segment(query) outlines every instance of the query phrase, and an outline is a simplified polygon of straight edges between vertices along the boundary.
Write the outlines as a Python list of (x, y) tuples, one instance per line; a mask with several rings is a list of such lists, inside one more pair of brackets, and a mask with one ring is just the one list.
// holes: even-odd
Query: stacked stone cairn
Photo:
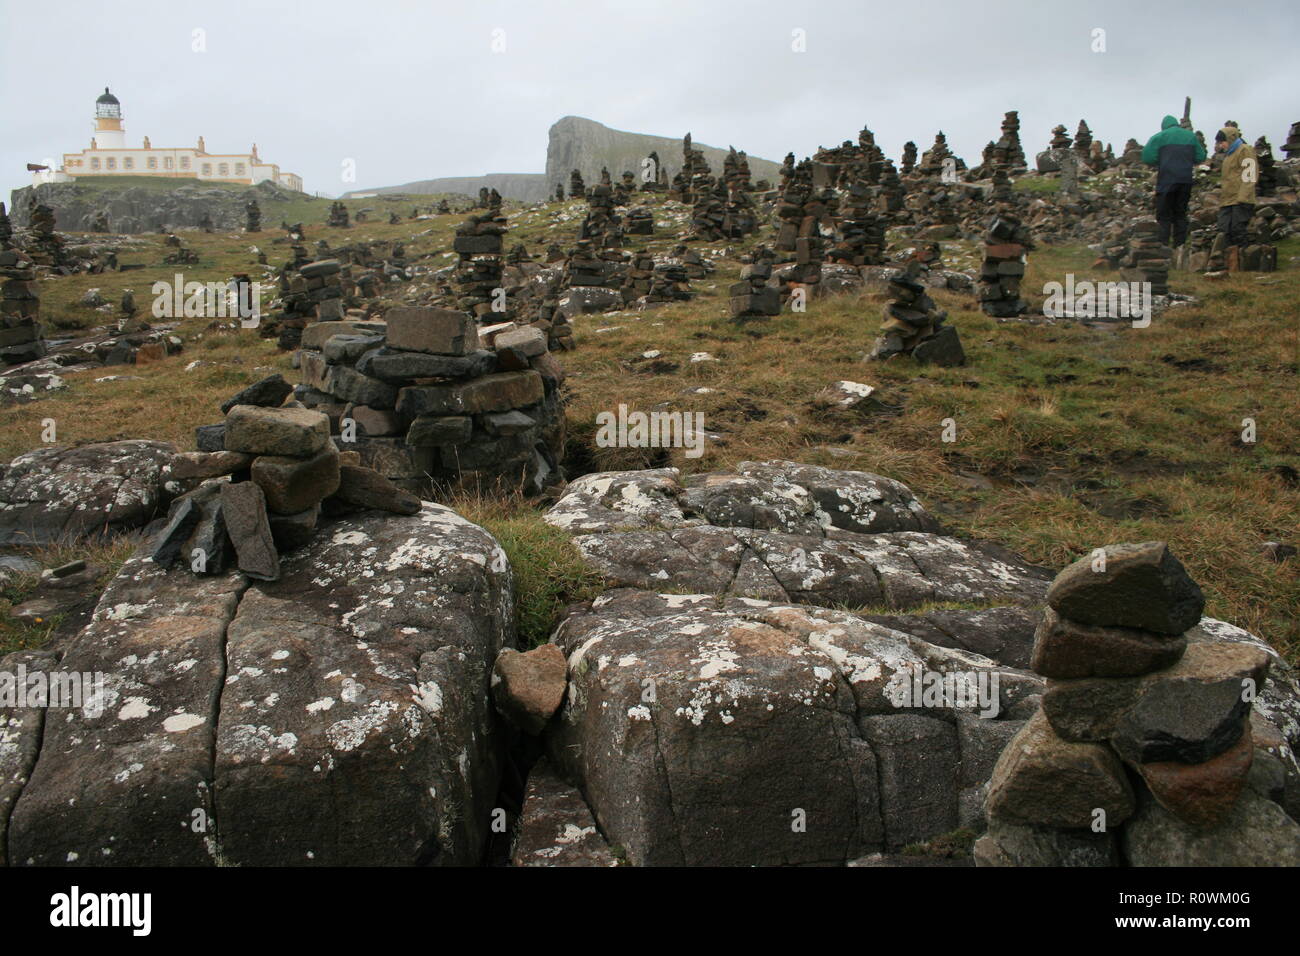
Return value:
[(984, 256), (980, 276), (980, 299), (982, 311), (991, 316), (1005, 318), (1023, 315), (1029, 306), (1020, 296), (1020, 286), (1025, 270), (1025, 254), (1034, 247), (1028, 230), (1017, 218), (1001, 211), (991, 219), (985, 238)]
[(820, 281), (825, 245), (820, 233), (820, 225), (826, 218), (826, 197), (813, 186), (813, 164), (806, 159), (796, 165), (787, 177), (776, 212), (781, 224), (777, 232), (776, 247), (777, 251), (795, 253), (795, 268), (786, 273), (786, 280), (794, 285), (815, 287)]
[[(35, 265), (23, 252), (10, 247), (9, 237), (0, 235), (0, 275), (4, 280), (0, 288), (0, 364), (16, 365), (42, 358), (47, 352), (40, 316), (40, 303)], [(7, 216), (3, 224), (8, 225)]]
[(995, 148), (1000, 151), (1003, 157), (1001, 161), (1012, 170), (1022, 169), (1026, 167), (1026, 159), (1019, 135), (1020, 123), (1017, 111), (1012, 110), (1005, 113), (1001, 129), (1001, 136)]
[(1143, 147), (1136, 139), (1130, 138), (1125, 145), (1119, 161), (1119, 165), (1127, 167), (1136, 167), (1142, 164), (1141, 156)]
[(636, 190), (635, 177), (633, 171), (625, 170), (621, 175), (620, 182), (614, 185), (614, 201), (616, 206), (627, 206), (632, 196)]
[(642, 206), (630, 208), (624, 218), (626, 234), (650, 236), (654, 234), (654, 221), (652, 212), (649, 208)]
[(434, 307), (397, 307), (385, 313), (386, 324), (378, 327), (341, 322), (312, 327), (297, 357), (303, 381), (298, 391), (301, 402), (326, 414), (342, 448), (357, 451), (361, 461), (407, 490), (423, 492), (433, 484), (464, 482), (489, 486), (499, 482), (537, 492), (559, 478), (558, 462), (563, 450), (564, 416), (559, 390), (564, 373), (548, 350), (546, 331), (507, 322), (481, 328), (471, 313)]
[(900, 167), (900, 175), (904, 177), (910, 176), (914, 172), (917, 162), (917, 147), (915, 142), (909, 141), (904, 144)]
[(1091, 167), (1092, 162), (1092, 152), (1093, 138), (1090, 130), (1085, 120), (1081, 119), (1074, 138), (1074, 149), (1081, 164)]
[(576, 168), (571, 171), (569, 191), (569, 198), (585, 198), (585, 185), (580, 171)]
[(487, 196), (487, 213), (473, 214), (457, 228), (452, 250), (459, 256), (454, 279), (458, 287), (457, 308), (481, 318), (489, 315), (496, 322), (509, 318), (510, 312), (499, 307), (500, 298), (496, 290), (503, 288), (503, 262), (502, 258), (507, 222), (501, 210), (501, 197), (494, 188)]
[(695, 240), (716, 241), (725, 237), (724, 226), (727, 219), (728, 203), (728, 192), (724, 183), (716, 181), (710, 175), (707, 185), (698, 179), (692, 191), (694, 199), (691, 216), (691, 225), (688, 238)]
[(599, 248), (617, 249), (621, 247), (623, 238), (622, 220), (615, 211), (616, 205), (612, 187), (608, 182), (603, 181), (590, 190), (587, 196), (588, 204), (588, 213), (580, 228), (579, 238), (591, 240)]
[(246, 217), (246, 232), (253, 233), (261, 232), (261, 214), (259, 205), (255, 199), (250, 199), (245, 207)]
[(925, 152), (916, 167), (916, 171), (926, 177), (940, 177), (945, 169), (945, 160), (952, 159), (955, 165), (956, 161), (947, 144), (945, 134), (940, 130), (936, 135), (934, 143), (930, 150)]
[(1254, 147), (1256, 153), (1258, 169), (1257, 195), (1262, 196), (1273, 196), (1276, 192), (1278, 181), (1276, 162), (1271, 145), (1263, 135), (1256, 140)]
[(1072, 145), (1072, 138), (1068, 135), (1067, 128), (1063, 123), (1053, 128), (1052, 133), (1052, 137), (1049, 143), (1049, 149), (1069, 149)]
[(1300, 159), (1300, 122), (1296, 122), (1291, 125), (1285, 142), (1282, 147), (1286, 159)]
[(1152, 295), (1168, 295), (1168, 278), (1174, 250), (1159, 241), (1159, 224), (1152, 218), (1144, 218), (1135, 223), (1132, 229), (1125, 256), (1120, 263), (1122, 275), (1126, 281), (1149, 282)]
[(197, 429), (198, 451), (178, 454), (171, 465), (172, 479), (192, 487), (173, 502), (165, 525), (152, 542), (152, 561), (166, 568), (178, 563), (201, 575), (215, 575), (235, 566), (251, 578), (273, 581), (281, 576), (280, 554), (304, 546), (310, 539), (322, 514), (336, 516), (370, 508), (410, 515), (420, 511), (420, 501), (368, 467), (361, 467), (356, 451), (341, 451), (330, 435), (330, 418), (297, 402), (284, 403), (294, 389), (278, 374), (253, 384), (222, 404), (225, 421)]
[(30, 259), (36, 264), (61, 270), (67, 264), (68, 258), (65, 252), (63, 239), (55, 232), (55, 214), (49, 205), (35, 203), (33, 199), (28, 219), (28, 239), (25, 250)]
[(870, 185), (864, 176), (860, 175), (850, 181), (839, 204), (835, 241), (828, 253), (828, 258), (833, 262), (857, 266), (882, 264), (885, 260), (885, 223), (874, 213), (879, 189)]
[(986, 805), (989, 829), (975, 846), (975, 863), (986, 866), (1243, 865), (1300, 865), (1300, 826), (1274, 801), (1268, 770), (1284, 779), (1282, 762), (1254, 740), (1250, 711), (1269, 674), (1270, 655), (1256, 643), (1212, 639), (1199, 625), (1205, 600), (1199, 588), (1162, 541), (1109, 546), (1065, 568), (1051, 584), (1030, 667), (1048, 680), (1040, 708), (1010, 742), (993, 769)]
[(883, 307), (880, 334), (868, 356), (869, 360), (887, 360), (903, 355), (910, 355), (919, 363), (953, 366), (965, 364), (965, 357), (956, 328), (945, 324), (947, 313), (939, 309), (929, 296), (922, 278), (926, 270), (921, 263), (914, 261), (889, 279), (890, 301)]
[(348, 228), (350, 224), (348, 209), (342, 201), (336, 201), (331, 204), (327, 220), (327, 226), (337, 228)]
[(643, 169), (640, 191), (651, 192), (667, 192), (669, 188), (667, 173), (656, 151), (651, 151), (647, 156), (648, 163)]
[(772, 275), (772, 264), (766, 260), (743, 265), (739, 282), (731, 285), (729, 292), (729, 303), (731, 318), (740, 323), (756, 320), (763, 320), (781, 313), (782, 302), (779, 288), (767, 285)]
[(331, 258), (305, 262), (306, 252), (302, 246), (293, 246), (294, 258), (280, 270), (280, 310), (262, 323), (259, 334), (263, 337), (276, 337), (278, 346), (285, 350), (297, 349), (305, 328), (312, 323), (336, 321), (342, 316), (342, 266), (338, 260)]

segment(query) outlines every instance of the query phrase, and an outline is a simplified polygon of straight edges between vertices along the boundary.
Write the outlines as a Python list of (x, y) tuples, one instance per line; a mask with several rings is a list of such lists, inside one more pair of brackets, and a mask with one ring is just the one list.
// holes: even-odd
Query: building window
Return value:
[(228, 177), (229, 173), (229, 167), (227, 163), (220, 163), (218, 166), (218, 173), (220, 177)]
[(100, 169), (100, 160), (96, 157), (92, 157), (90, 161), (92, 169)]
[(157, 158), (152, 156), (147, 158), (147, 165), (149, 169), (157, 169)]
[(164, 168), (169, 170), (173, 169), (174, 165), (173, 157), (169, 156), (164, 157)]
[(106, 168), (112, 170), (116, 169), (116, 157), (106, 157)]
[(133, 157), (125, 157), (123, 160), (123, 168), (127, 170), (133, 169)]
[(201, 167), (201, 174), (204, 176), (211, 176), (212, 172), (212, 167), (210, 163), (204, 163)]
[(180, 158), (181, 168), (187, 170), (191, 168), (191, 161), (189, 156), (184, 156)]
[(235, 171), (237, 176), (245, 176), (245, 163), (237, 163), (235, 166)]

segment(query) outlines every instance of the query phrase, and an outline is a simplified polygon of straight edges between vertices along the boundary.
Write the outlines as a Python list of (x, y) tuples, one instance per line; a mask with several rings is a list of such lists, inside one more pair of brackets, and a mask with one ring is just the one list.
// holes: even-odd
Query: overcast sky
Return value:
[[(1299, 114), (1298, 2), (1031, 0), (999, 2), (832, 0), (621, 0), (617, 2), (491, 2), (487, 0), (315, 0), (311, 2), (0, 0), (0, 157), (4, 191), (30, 182), (24, 167), (90, 144), (94, 99), (107, 84), (122, 102), (129, 146), (148, 134), (155, 147), (192, 145), (201, 133), (212, 152), (245, 151), (256, 141), (262, 157), (304, 177), (307, 191), (329, 194), (426, 178), (544, 170), (548, 126), (565, 114), (584, 116), (620, 129), (672, 136), (691, 131), (698, 141), (776, 160), (851, 139), (865, 123), (895, 160), (908, 138), (926, 149), (941, 128), (955, 151), (973, 165), (1008, 109), (1019, 109), (1027, 154), (1042, 149), (1057, 122), (1074, 131), (1080, 118), (1118, 151), (1130, 135), (1144, 141), (1191, 94), (1195, 125), (1210, 134), (1226, 119), (1238, 120), (1251, 141), (1263, 133), (1277, 149)], [(1104, 30), (1104, 52), (1093, 52), (1097, 29)], [(347, 160), (355, 165), (355, 182), (342, 178)]]

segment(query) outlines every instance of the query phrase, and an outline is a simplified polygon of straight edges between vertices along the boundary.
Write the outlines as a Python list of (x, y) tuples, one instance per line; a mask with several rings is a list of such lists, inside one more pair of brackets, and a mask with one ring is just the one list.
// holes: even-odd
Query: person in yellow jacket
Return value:
[(1258, 174), (1258, 162), (1255, 151), (1244, 139), (1236, 126), (1226, 125), (1216, 135), (1216, 152), (1222, 153), (1220, 204), (1217, 227), (1225, 237), (1226, 264), (1229, 271), (1239, 271), (1242, 250), (1247, 243), (1247, 228), (1253, 214)]

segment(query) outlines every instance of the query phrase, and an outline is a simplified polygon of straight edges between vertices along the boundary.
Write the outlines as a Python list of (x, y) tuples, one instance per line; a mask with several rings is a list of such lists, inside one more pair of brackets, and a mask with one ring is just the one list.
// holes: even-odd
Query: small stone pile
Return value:
[(1130, 138), (1125, 145), (1123, 151), (1119, 160), (1119, 164), (1126, 167), (1133, 167), (1141, 165), (1142, 146), (1135, 138)]
[(1282, 147), (1286, 159), (1300, 159), (1300, 122), (1296, 122), (1291, 125), (1285, 142)]
[(965, 356), (955, 327), (944, 324), (948, 314), (936, 306), (919, 277), (924, 270), (919, 263), (913, 262), (904, 270), (889, 278), (890, 301), (883, 307), (880, 334), (868, 356), (869, 360), (887, 360), (902, 355), (910, 355), (919, 363), (932, 363), (948, 367), (965, 364)]
[(940, 130), (936, 135), (934, 143), (930, 150), (923, 153), (921, 160), (916, 167), (917, 172), (927, 177), (938, 177), (943, 174), (945, 166), (945, 160), (951, 159), (955, 162), (955, 158), (948, 147), (945, 134)]
[(253, 233), (261, 232), (261, 214), (259, 205), (255, 199), (250, 199), (245, 208), (246, 216), (246, 232)]
[(187, 565), (197, 574), (217, 575), (234, 566), (252, 578), (273, 581), (281, 577), (280, 554), (307, 544), (322, 513), (333, 516), (370, 508), (410, 515), (420, 511), (420, 501), (368, 467), (361, 467), (356, 452), (342, 452), (331, 438), (329, 417), (295, 402), (283, 404), (293, 389), (278, 373), (253, 384), (221, 405), (226, 419), (220, 424), (200, 427), (197, 432), (199, 451), (177, 455), (171, 466), (173, 480), (198, 485), (172, 503), (166, 524), (153, 541), (152, 560), (160, 566)]
[(336, 201), (331, 204), (327, 220), (327, 226), (337, 228), (348, 228), (350, 224), (348, 209), (343, 201)]
[(501, 296), (496, 291), (503, 288), (503, 261), (501, 255), (508, 223), (501, 211), (501, 198), (495, 189), (487, 195), (488, 206), (486, 214), (473, 214), (457, 228), (452, 250), (458, 255), (458, 263), (454, 278), (458, 288), (457, 307), (480, 318), (489, 315), (496, 321), (509, 319), (510, 311), (500, 309)]
[(1134, 224), (1125, 256), (1120, 262), (1121, 272), (1126, 281), (1149, 282), (1152, 295), (1168, 295), (1168, 277), (1174, 251), (1159, 240), (1159, 226), (1155, 219), (1145, 217)]
[(739, 322), (763, 319), (780, 314), (782, 305), (780, 289), (766, 285), (773, 274), (771, 262), (761, 261), (742, 266), (740, 280), (731, 286), (729, 292), (729, 306), (732, 319)]
[(293, 248), (295, 258), (285, 265), (280, 271), (280, 310), (262, 323), (260, 333), (262, 337), (277, 337), (279, 348), (286, 350), (297, 348), (302, 338), (303, 329), (315, 322), (335, 321), (341, 317), (341, 298), (343, 294), (341, 275), (342, 266), (337, 259), (323, 259), (315, 261), (305, 261), (305, 250), (300, 245)]
[(696, 240), (715, 241), (725, 238), (724, 225), (727, 219), (728, 199), (728, 191), (722, 182), (710, 182), (706, 189), (700, 181), (699, 188), (693, 192), (694, 202), (692, 207), (690, 232), (688, 238)]
[(585, 198), (585, 186), (581, 172), (575, 168), (571, 172), (570, 179), (569, 194), (569, 198)]
[(980, 276), (980, 295), (981, 309), (987, 315), (1004, 318), (1018, 316), (1026, 312), (1029, 306), (1020, 296), (1020, 284), (1025, 271), (1025, 254), (1033, 247), (1029, 231), (1018, 219), (1006, 213), (1000, 213), (991, 219), (985, 238), (984, 256)]
[(8, 239), (0, 237), (0, 277), (5, 278), (0, 290), (0, 364), (16, 365), (42, 358), (47, 351), (39, 316), (40, 304), (34, 264), (24, 253), (8, 247)]
[(644, 235), (649, 236), (654, 234), (654, 222), (653, 215), (650, 209), (646, 207), (634, 207), (628, 211), (624, 218), (625, 230), (628, 235)]
[(296, 358), (304, 380), (297, 393), (304, 405), (325, 413), (343, 448), (357, 451), (361, 461), (408, 490), (423, 491), (434, 484), (465, 482), (491, 485), (499, 481), (531, 491), (540, 491), (559, 478), (558, 462), (563, 450), (564, 416), (559, 390), (564, 373), (547, 348), (547, 334), (539, 328), (502, 323), (481, 329), (471, 313), (434, 307), (397, 307), (387, 312), (382, 326), (342, 322), (312, 328)]
[(1300, 861), (1300, 826), (1269, 798), (1267, 762), (1282, 777), (1280, 762), (1255, 742), (1250, 718), (1254, 700), (1263, 688), (1272, 661), (1264, 648), (1253, 643), (1214, 639), (1200, 627), (1203, 593), (1163, 542), (1109, 546), (1067, 567), (1053, 580), (1035, 640), (1031, 668), (1048, 679), (1040, 708), (1005, 748), (992, 774), (986, 805), (990, 828), (974, 847), (977, 866), (1063, 865), (1108, 866), (1192, 865), (1211, 860), (1220, 865), (1297, 865)]
[(689, 287), (689, 278), (683, 265), (674, 261), (658, 263), (650, 252), (641, 252), (634, 255), (624, 278), (622, 293), (625, 303), (643, 308), (653, 303), (690, 300), (693, 295)]

